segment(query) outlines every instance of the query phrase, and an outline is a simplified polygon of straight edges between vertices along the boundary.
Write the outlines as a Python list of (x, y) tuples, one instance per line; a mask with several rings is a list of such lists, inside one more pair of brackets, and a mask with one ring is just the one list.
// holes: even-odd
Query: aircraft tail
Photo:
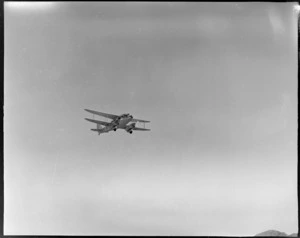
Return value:
[(93, 131), (98, 132), (98, 136), (99, 135), (104, 132), (101, 131), (101, 129), (99, 130), (100, 129), (90, 129)]
[(91, 129), (91, 131), (95, 131), (99, 132), (99, 130), (97, 129)]

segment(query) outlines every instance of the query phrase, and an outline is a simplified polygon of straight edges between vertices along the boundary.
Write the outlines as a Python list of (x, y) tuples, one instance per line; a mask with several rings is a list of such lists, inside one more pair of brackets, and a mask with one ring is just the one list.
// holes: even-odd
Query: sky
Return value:
[[(137, 2), (52, 2), (45, 3), (31, 2), (4, 2), (4, 11), (4, 235), (150, 235), (251, 236), (266, 230), (274, 229), (290, 234), (298, 231), (297, 179), (297, 22), (298, 12), (296, 3), (257, 3)], [(152, 121), (147, 126), (152, 131), (127, 133), (123, 130), (100, 135), (90, 130), (96, 124), (83, 120), (90, 115), (85, 108), (118, 115), (129, 112), (136, 118)]]

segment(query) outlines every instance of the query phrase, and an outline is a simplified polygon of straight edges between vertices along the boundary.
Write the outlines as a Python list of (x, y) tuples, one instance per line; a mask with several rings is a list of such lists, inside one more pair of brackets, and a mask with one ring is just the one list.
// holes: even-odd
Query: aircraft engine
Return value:
[(133, 123), (129, 125), (125, 128), (128, 130), (132, 130), (131, 129), (135, 128), (135, 123)]
[(132, 134), (132, 129), (135, 128), (135, 124), (137, 123), (133, 123), (131, 124), (126, 127), (126, 131), (131, 134)]

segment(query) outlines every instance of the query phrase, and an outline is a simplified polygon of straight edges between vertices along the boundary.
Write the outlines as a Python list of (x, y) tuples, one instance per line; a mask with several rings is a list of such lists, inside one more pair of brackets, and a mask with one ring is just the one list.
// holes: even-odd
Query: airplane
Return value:
[[(86, 118), (84, 119), (86, 120), (97, 124), (97, 129), (90, 129), (93, 131), (97, 131), (99, 135), (103, 133), (107, 133), (111, 131), (115, 131), (118, 129), (123, 129), (127, 132), (131, 134), (132, 134), (133, 130), (140, 131), (150, 131), (150, 129), (146, 129), (145, 127), (145, 123), (148, 123), (151, 121), (142, 120), (133, 118), (133, 116), (128, 113), (120, 115), (115, 115), (96, 111), (87, 109), (83, 109), (86, 111), (93, 114), (94, 115), (96, 115), (108, 118), (112, 120), (111, 122), (107, 122)], [(144, 123), (144, 128), (135, 127), (137, 122), (139, 122)], [(130, 123), (131, 121), (131, 124), (127, 124)]]

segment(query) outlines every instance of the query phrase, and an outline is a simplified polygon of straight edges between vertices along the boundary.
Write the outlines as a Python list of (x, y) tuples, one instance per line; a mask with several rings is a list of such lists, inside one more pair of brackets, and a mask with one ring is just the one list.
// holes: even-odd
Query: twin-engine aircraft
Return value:
[[(100, 112), (95, 111), (87, 109), (84, 110), (86, 111), (93, 114), (94, 115), (96, 115), (108, 118), (112, 120), (111, 122), (107, 122), (86, 118), (85, 117), (86, 120), (97, 124), (97, 128), (95, 129), (90, 129), (93, 131), (98, 132), (98, 136), (99, 135), (103, 133), (107, 133), (112, 130), (115, 131), (118, 129), (123, 129), (127, 131), (128, 133), (132, 134), (133, 130), (140, 131), (150, 131), (150, 129), (146, 129), (145, 127), (145, 123), (149, 123), (151, 121), (142, 120), (138, 119), (134, 119), (132, 115), (128, 114), (116, 115)], [(144, 128), (135, 127), (137, 122), (144, 123)]]

